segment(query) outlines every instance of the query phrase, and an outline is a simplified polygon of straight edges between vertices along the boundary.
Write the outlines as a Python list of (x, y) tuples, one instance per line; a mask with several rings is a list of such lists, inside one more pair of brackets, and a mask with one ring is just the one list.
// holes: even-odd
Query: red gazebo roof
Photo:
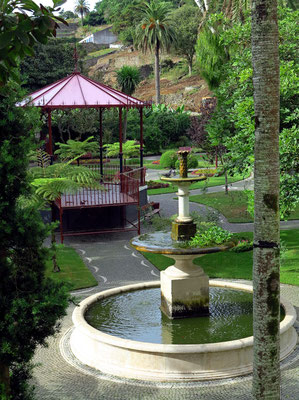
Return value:
[(82, 75), (78, 72), (73, 72), (72, 74), (58, 81), (28, 95), (29, 96), (17, 105), (24, 106), (28, 105), (40, 107), (47, 109), (68, 108), (98, 108), (103, 107), (107, 108), (112, 107), (128, 107), (141, 108), (149, 105), (151, 103), (142, 101), (100, 83), (95, 82), (87, 77)]

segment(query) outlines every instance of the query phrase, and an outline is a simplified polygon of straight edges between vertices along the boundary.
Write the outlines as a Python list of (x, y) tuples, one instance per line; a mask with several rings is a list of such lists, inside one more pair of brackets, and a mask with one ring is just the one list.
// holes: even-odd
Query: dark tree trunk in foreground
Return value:
[(253, 380), (253, 397), (257, 400), (274, 400), (280, 399), (279, 338), (279, 321), (280, 317), (279, 304), (280, 295), (279, 256), (279, 66), (278, 43), (277, 8), (277, 0), (252, 0), (252, 51), (255, 117), (255, 157), (254, 180), (255, 204), (254, 229), (254, 249), (253, 272), (254, 298), (254, 347)]
[(10, 380), (9, 367), (5, 364), (0, 362), (0, 385), (1, 383), (4, 387), (4, 393), (8, 398), (11, 392), (10, 387)]

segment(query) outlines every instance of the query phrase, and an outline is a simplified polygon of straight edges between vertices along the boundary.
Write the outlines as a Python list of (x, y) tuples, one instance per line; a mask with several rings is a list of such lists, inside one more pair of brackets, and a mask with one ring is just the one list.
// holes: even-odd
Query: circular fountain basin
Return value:
[[(162, 344), (143, 342), (126, 339), (102, 332), (89, 325), (85, 318), (86, 311), (95, 303), (108, 297), (128, 292), (149, 288), (158, 288), (161, 282), (157, 281), (131, 285), (108, 290), (101, 292), (89, 297), (80, 303), (80, 306), (75, 308), (73, 315), (74, 328), (70, 340), (70, 345), (73, 353), (82, 363), (108, 374), (129, 378), (156, 381), (197, 381), (232, 377), (246, 374), (252, 372), (253, 336), (224, 342), (201, 344)], [(280, 359), (287, 357), (295, 347), (297, 340), (297, 335), (293, 325), (296, 319), (296, 313), (293, 307), (288, 301), (281, 299), (281, 305), (285, 312), (285, 316), (280, 325), (281, 348)], [(234, 289), (243, 291), (252, 292), (252, 286), (235, 283), (210, 280), (210, 286)]]
[(131, 245), (139, 251), (149, 252), (159, 254), (163, 254), (171, 256), (179, 255), (186, 256), (195, 256), (196, 258), (200, 256), (217, 252), (225, 251), (235, 246), (234, 242), (229, 242), (219, 245), (211, 247), (200, 248), (196, 247), (186, 247), (184, 242), (178, 241), (174, 241), (171, 237), (171, 232), (157, 231), (157, 232), (139, 235), (131, 240)]
[(183, 178), (179, 176), (169, 177), (162, 176), (160, 179), (162, 180), (160, 181), (165, 181), (178, 184), (191, 183), (193, 183), (199, 181), (205, 180), (208, 178), (205, 176), (189, 177)]

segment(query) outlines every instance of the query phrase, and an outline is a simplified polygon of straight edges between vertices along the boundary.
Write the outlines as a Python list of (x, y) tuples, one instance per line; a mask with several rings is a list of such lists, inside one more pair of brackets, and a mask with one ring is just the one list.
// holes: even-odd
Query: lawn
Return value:
[(52, 272), (53, 266), (50, 259), (46, 264), (46, 276), (51, 278), (56, 281), (66, 283), (70, 288), (70, 290), (80, 289), (97, 285), (97, 282), (76, 251), (72, 248), (64, 246), (65, 247), (59, 247), (57, 251), (57, 256), (58, 264), (62, 270), (59, 272)]
[[(202, 189), (206, 187), (211, 187), (220, 185), (224, 185), (225, 181), (225, 177), (223, 176), (219, 176), (217, 177), (211, 177), (209, 178), (205, 181), (201, 181), (191, 184), (189, 190)], [(176, 185), (170, 185), (170, 186), (166, 188), (154, 189), (149, 189), (147, 193), (149, 194), (147, 195), (155, 195), (169, 193), (173, 193), (177, 192), (178, 188)], [(229, 183), (233, 183), (244, 179), (244, 177), (245, 176), (236, 174), (234, 177), (228, 177), (228, 181)], [(163, 182), (161, 181), (156, 181), (159, 182)], [(196, 196), (191, 196), (194, 197)]]
[[(217, 210), (226, 217), (228, 221), (232, 223), (236, 223), (253, 222), (253, 218), (247, 211), (247, 194), (243, 191), (230, 191), (227, 196), (224, 192), (213, 193), (198, 195), (190, 196), (190, 201), (206, 205), (212, 207)], [(289, 219), (299, 219), (299, 206), (290, 215)]]
[[(250, 280), (252, 279), (253, 251), (238, 253), (228, 251), (225, 252), (210, 254), (194, 260), (195, 264), (202, 266), (204, 270), (210, 278), (239, 279), (245, 279)], [(288, 249), (283, 253), (283, 257), (281, 263), (281, 283), (299, 286), (299, 229), (291, 230), (281, 231), (281, 240)], [(161, 271), (173, 264), (173, 260), (163, 255), (142, 252), (142, 254), (154, 265)], [(234, 237), (239, 239), (244, 238), (251, 239), (252, 241), (253, 234), (249, 232), (244, 233), (234, 234)]]

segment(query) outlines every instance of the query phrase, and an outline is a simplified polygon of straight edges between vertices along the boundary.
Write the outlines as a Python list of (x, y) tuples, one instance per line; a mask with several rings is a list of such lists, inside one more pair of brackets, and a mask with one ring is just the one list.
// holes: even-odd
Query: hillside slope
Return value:
[[(127, 48), (99, 58), (96, 64), (89, 69), (89, 76), (113, 87), (117, 87), (116, 78), (116, 71), (125, 65), (136, 66), (140, 68), (143, 80), (134, 94), (134, 96), (143, 100), (154, 100), (155, 96), (155, 87), (153, 71), (154, 60), (152, 55), (134, 51), (133, 48)], [(201, 103), (201, 99), (210, 95), (210, 92), (206, 83), (200, 76), (196, 75), (189, 77), (185, 76), (172, 78), (162, 74), (161, 81), (161, 98), (162, 102), (171, 106), (176, 107), (181, 105), (185, 105), (185, 109), (195, 112), (199, 112), (199, 108)], [(174, 63), (181, 61), (181, 58), (167, 55), (162, 55), (161, 59), (161, 63), (165, 60), (170, 60)]]

